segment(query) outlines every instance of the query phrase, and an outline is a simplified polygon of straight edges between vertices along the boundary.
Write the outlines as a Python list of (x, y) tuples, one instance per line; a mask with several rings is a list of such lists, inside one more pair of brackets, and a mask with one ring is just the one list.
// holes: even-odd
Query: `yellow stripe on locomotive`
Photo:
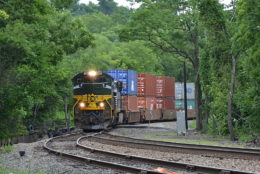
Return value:
[(112, 99), (112, 95), (99, 95), (89, 94), (87, 95), (74, 95), (74, 97), (77, 101), (74, 106), (74, 108), (77, 107), (79, 107), (80, 110), (103, 110), (107, 109), (106, 106), (109, 106), (109, 108), (111, 111), (112, 114), (112, 109), (113, 109), (109, 101), (109, 99)]

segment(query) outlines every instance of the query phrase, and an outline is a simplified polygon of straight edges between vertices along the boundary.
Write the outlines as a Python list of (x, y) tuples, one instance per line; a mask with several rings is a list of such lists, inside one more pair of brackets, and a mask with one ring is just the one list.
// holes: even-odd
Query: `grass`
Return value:
[(188, 126), (189, 126), (189, 129), (195, 129), (196, 127), (196, 120), (191, 120), (191, 121)]
[(6, 153), (10, 152), (15, 148), (11, 145), (7, 145), (7, 146), (0, 147), (0, 153)]
[(44, 174), (44, 172), (42, 171), (31, 171), (27, 170), (23, 171), (12, 169), (0, 168), (0, 174)]
[[(202, 137), (206, 138), (204, 139), (182, 139), (186, 137), (182, 137), (180, 136), (178, 137), (176, 132), (168, 132), (166, 133), (154, 133), (146, 134), (144, 137), (147, 139), (152, 140), (163, 141), (181, 143), (193, 144), (208, 145), (218, 146), (235, 147), (244, 147), (244, 146), (240, 144), (236, 144), (225, 142), (226, 143), (220, 142), (218, 141), (221, 140), (226, 141), (220, 138), (216, 138), (216, 140), (204, 140), (209, 136), (202, 134), (202, 136), (200, 135), (195, 135), (199, 138)], [(167, 137), (164, 137), (165, 136)]]

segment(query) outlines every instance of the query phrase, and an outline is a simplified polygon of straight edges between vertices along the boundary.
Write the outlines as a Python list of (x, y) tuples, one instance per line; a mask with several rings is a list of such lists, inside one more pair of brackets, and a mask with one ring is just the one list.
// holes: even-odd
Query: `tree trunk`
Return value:
[(64, 103), (64, 110), (66, 123), (67, 131), (70, 132), (70, 119), (68, 117), (68, 105), (67, 96), (65, 96), (63, 97)]
[(194, 48), (193, 65), (195, 75), (196, 73), (195, 80), (195, 104), (196, 122), (196, 130), (200, 131), (201, 129), (202, 131), (202, 116), (200, 110), (202, 94), (201, 89), (200, 81), (199, 68), (200, 64), (199, 55), (200, 54), (199, 39), (198, 26), (196, 26), (196, 27), (194, 30), (193, 40)]
[(200, 111), (201, 101), (201, 88), (199, 74), (198, 74), (199, 72), (198, 71), (196, 72), (197, 74), (195, 81), (195, 105), (196, 121), (196, 130), (200, 131), (201, 129), (202, 131), (202, 120)]
[(33, 122), (34, 124), (36, 119), (37, 113), (39, 109), (40, 104), (39, 103), (35, 103), (37, 104), (34, 104), (33, 118)]
[(205, 95), (205, 106), (206, 104), (205, 113), (204, 122), (207, 126), (209, 122), (209, 106), (210, 100), (207, 92)]
[(228, 113), (227, 115), (228, 127), (230, 135), (230, 138), (233, 142), (235, 139), (235, 135), (233, 130), (232, 117), (232, 106), (233, 102), (234, 88), (235, 84), (236, 70), (236, 61), (235, 56), (232, 55), (232, 65), (231, 80), (229, 93), (228, 100)]

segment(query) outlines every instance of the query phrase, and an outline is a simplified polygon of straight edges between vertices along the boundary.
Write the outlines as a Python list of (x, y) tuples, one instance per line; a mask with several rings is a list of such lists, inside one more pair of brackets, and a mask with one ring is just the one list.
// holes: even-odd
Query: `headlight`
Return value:
[(100, 107), (104, 107), (105, 106), (104, 102), (100, 102), (99, 105)]
[(96, 71), (89, 71), (88, 74), (89, 76), (94, 77), (98, 74), (97, 73)]
[(82, 108), (86, 106), (84, 102), (80, 102), (79, 104), (79, 108), (80, 107)]

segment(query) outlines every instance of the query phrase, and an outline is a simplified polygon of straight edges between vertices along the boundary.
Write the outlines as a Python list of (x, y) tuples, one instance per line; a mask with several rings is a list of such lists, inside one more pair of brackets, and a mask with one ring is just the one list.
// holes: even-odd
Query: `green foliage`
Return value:
[(209, 132), (211, 132), (223, 135), (227, 134), (227, 124), (225, 119), (227, 112), (227, 102), (229, 78), (228, 74), (230, 71), (230, 61), (231, 55), (235, 55), (237, 60), (237, 78), (235, 92), (233, 100), (233, 110), (232, 117), (234, 129), (239, 139), (244, 140), (255, 139), (259, 138), (260, 132), (259, 108), (260, 104), (259, 92), (260, 53), (258, 49), (260, 44), (259, 37), (259, 19), (259, 2), (252, 0), (249, 1), (241, 0), (236, 4), (234, 4), (238, 13), (232, 10), (228, 11), (223, 11), (223, 7), (216, 1), (209, 0), (207, 1), (200, 1), (199, 5), (200, 13), (200, 20), (205, 28), (204, 49), (202, 50), (200, 72), (202, 78), (203, 90), (206, 95), (210, 98), (210, 104), (206, 107), (210, 109)]
[(13, 151), (14, 147), (11, 145), (6, 145), (8, 146), (4, 146), (0, 147), (0, 154), (3, 153), (8, 153), (12, 151)]
[(73, 0), (50, 0), (51, 4), (55, 7), (59, 9), (62, 9), (67, 8), (75, 1)]
[(105, 14), (109, 15), (113, 13), (117, 6), (117, 4), (112, 0), (98, 0), (98, 4), (101, 11)]
[(111, 17), (106, 15), (102, 13), (92, 13), (94, 14), (90, 14), (82, 16), (81, 19), (85, 24), (87, 28), (88, 28), (90, 32), (94, 33), (98, 33), (105, 32), (110, 29), (113, 25)]
[(11, 145), (6, 145), (8, 146), (4, 146), (0, 147), (0, 154), (3, 153), (8, 153), (14, 150), (14, 147)]
[(99, 11), (99, 9), (97, 5), (96, 5), (91, 2), (90, 1), (88, 5), (84, 4), (79, 4), (79, 2), (78, 2), (79, 0), (75, 0), (71, 5), (69, 8), (71, 12), (73, 15), (74, 16), (79, 16), (91, 13), (98, 13)]
[[(70, 71), (70, 76), (73, 77), (77, 73), (89, 69), (98, 69), (104, 71), (113, 68), (126, 68), (135, 70), (139, 72), (148, 73), (154, 73), (157, 67), (156, 63), (158, 60), (156, 56), (152, 50), (146, 47), (144, 42), (140, 41), (135, 41), (124, 43), (114, 42), (110, 41), (107, 37), (100, 35), (95, 35), (96, 40), (95, 43), (96, 47), (88, 48), (68, 57), (62, 62), (61, 66), (68, 70), (65, 71)], [(71, 67), (71, 65), (72, 64), (75, 66)]]
[(1, 18), (0, 19), (4, 19), (5, 20), (9, 18), (9, 16), (5, 11), (1, 10), (0, 11), (0, 16)]
[[(47, 0), (20, 2), (12, 0), (7, 0), (3, 6), (5, 11), (10, 14), (10, 18), (5, 22), (0, 33), (0, 59), (1, 63), (0, 68), (0, 91), (1, 99), (0, 104), (1, 116), (1, 124), (0, 122), (1, 131), (0, 138), (5, 137), (23, 134), (27, 134), (27, 128), (22, 124), (25, 122), (29, 124), (42, 121), (47, 118), (51, 118), (59, 107), (61, 99), (64, 95), (70, 96), (72, 92), (68, 92), (71, 87), (68, 83), (70, 81), (62, 70), (57, 69), (57, 64), (62, 60), (64, 56), (75, 53), (77, 50), (86, 48), (92, 44), (93, 37), (87, 30), (80, 19), (72, 17), (69, 12), (63, 12), (57, 11)], [(12, 4), (16, 9), (10, 8)]]
[(34, 171), (26, 170), (24, 171), (13, 169), (2, 168), (1, 166), (0, 170), (0, 174), (12, 174), (10, 173), (15, 174), (29, 174), (27, 173), (34, 174), (44, 174), (44, 172), (42, 171)]
[(191, 123), (188, 125), (189, 129), (195, 129), (196, 127), (196, 120), (191, 120)]
[(236, 126), (236, 130), (242, 139), (246, 140), (251, 139), (259, 139), (260, 135), (260, 87), (260, 53), (259, 49), (260, 43), (260, 34), (259, 29), (260, 23), (259, 19), (260, 15), (259, 11), (260, 9), (260, 3), (256, 0), (250, 0), (246, 1), (238, 1), (238, 11), (237, 24), (238, 28), (232, 40), (234, 44), (234, 49), (241, 51), (240, 53), (238, 75), (238, 90), (235, 95), (235, 104), (238, 109), (237, 116)]

